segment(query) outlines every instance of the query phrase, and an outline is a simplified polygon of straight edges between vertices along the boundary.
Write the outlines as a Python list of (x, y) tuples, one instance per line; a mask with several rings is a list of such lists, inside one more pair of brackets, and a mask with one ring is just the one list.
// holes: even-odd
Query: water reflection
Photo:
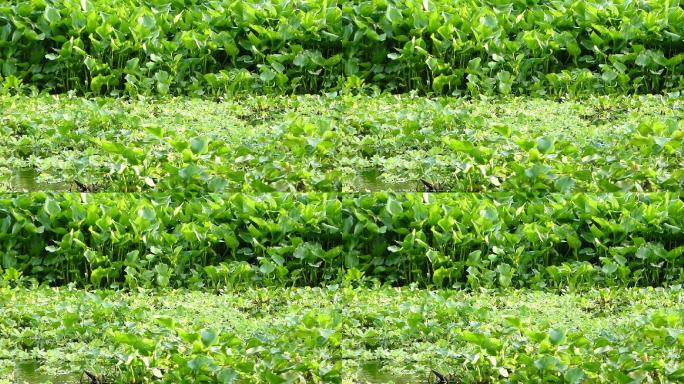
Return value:
[(357, 375), (357, 379), (359, 383), (407, 384), (412, 383), (427, 383), (428, 381), (424, 378), (409, 374), (394, 374), (384, 371), (382, 363), (378, 361), (374, 361), (363, 365)]
[(39, 172), (32, 168), (21, 168), (17, 169), (11, 170), (9, 178), (0, 178), (0, 185), (4, 184), (5, 188), (11, 191), (24, 192), (47, 191), (68, 191), (70, 186), (69, 183), (60, 182), (58, 183), (50, 183), (39, 181)]
[(382, 171), (378, 169), (369, 169), (361, 172), (353, 183), (354, 189), (361, 191), (375, 192), (380, 191), (412, 192), (422, 192), (423, 190), (422, 184), (418, 181), (390, 182), (386, 182), (381, 180)]
[(71, 374), (63, 374), (51, 375), (40, 371), (40, 362), (33, 360), (18, 362), (15, 367), (15, 382), (18, 384), (42, 384), (46, 383), (59, 384), (74, 384), (79, 383), (79, 379), (77, 375)]
[[(34, 192), (38, 191), (53, 192), (67, 192), (75, 189), (77, 185), (66, 182), (45, 182), (39, 180), (40, 173), (35, 168), (20, 168), (11, 170), (8, 177), (0, 175), (0, 190), (4, 190), (12, 192)], [(359, 191), (368, 192), (390, 191), (399, 192), (423, 192), (424, 188), (420, 181), (415, 180), (399, 182), (388, 182), (381, 180), (382, 172), (378, 169), (375, 168), (362, 171), (352, 180), (352, 188)]]
[[(20, 361), (15, 365), (15, 384), (43, 384), (47, 383), (58, 384), (76, 384), (81, 382), (79, 375), (75, 374), (48, 374), (40, 370), (41, 364), (36, 360)], [(413, 374), (395, 374), (384, 371), (382, 362), (378, 361), (374, 361), (369, 363), (364, 364), (356, 376), (356, 381), (360, 383), (379, 384), (398, 384), (421, 383), (428, 383), (429, 381), (423, 377), (417, 376)]]

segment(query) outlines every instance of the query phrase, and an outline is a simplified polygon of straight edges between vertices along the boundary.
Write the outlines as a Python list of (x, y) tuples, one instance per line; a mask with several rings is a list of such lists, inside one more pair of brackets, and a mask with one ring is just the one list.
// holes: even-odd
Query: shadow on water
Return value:
[(357, 375), (357, 379), (359, 383), (384, 383), (391, 384), (389, 383), (398, 384), (421, 383), (428, 383), (424, 378), (409, 374), (394, 374), (382, 371), (382, 363), (378, 361), (363, 364)]
[(55, 374), (57, 375), (50, 374), (40, 371), (40, 362), (33, 360), (23, 361), (17, 363), (15, 367), (15, 384), (42, 384), (46, 383), (59, 384), (76, 384), (80, 382), (78, 375), (72, 374)]
[(410, 192), (423, 192), (423, 187), (420, 181), (388, 182), (382, 181), (381, 178), (382, 172), (378, 169), (374, 168), (372, 169), (364, 170), (357, 176), (353, 183), (354, 187), (360, 191), (376, 192), (381, 191)]
[[(43, 384), (47, 383), (58, 384), (77, 384), (82, 382), (77, 374), (49, 374), (40, 370), (41, 365), (39, 361), (35, 360), (19, 361), (15, 367), (15, 384)], [(356, 378), (357, 382), (361, 383), (378, 384), (380, 383), (387, 384), (429, 383), (424, 377), (419, 377), (413, 374), (395, 374), (382, 371), (383, 364), (377, 360), (363, 365), (357, 373)]]
[(69, 191), (70, 187), (69, 183), (52, 183), (42, 182), (38, 180), (40, 174), (38, 171), (32, 168), (21, 168), (12, 170), (9, 177), (4, 178), (0, 178), (0, 184), (5, 184), (6, 188), (11, 191), (24, 192), (47, 191)]

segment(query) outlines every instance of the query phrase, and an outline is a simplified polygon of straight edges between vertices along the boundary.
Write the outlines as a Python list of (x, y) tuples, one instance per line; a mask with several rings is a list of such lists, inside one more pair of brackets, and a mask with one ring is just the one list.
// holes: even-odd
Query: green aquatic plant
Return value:
[(23, 93), (25, 86), (59, 92), (72, 91), (89, 95), (110, 95), (189, 94), (199, 96), (257, 92), (274, 93), (316, 93), (334, 90), (343, 92), (370, 86), (399, 93), (414, 91), (447, 95), (489, 95), (493, 94), (574, 95), (601, 93), (653, 93), (682, 89), (682, 64), (681, 42), (684, 14), (679, 1), (638, 2), (557, 0), (545, 2), (498, 1), (493, 3), (479, 0), (458, 1), (368, 0), (350, 3), (330, 0), (309, 1), (305, 4), (277, 1), (216, 1), (208, 2), (152, 0), (24, 0), (3, 4), (0, 10), (0, 90)]
[(559, 295), (546, 292), (525, 290), (485, 291), (477, 293), (449, 290), (421, 290), (413, 288), (354, 288), (336, 285), (325, 288), (249, 289), (214, 294), (178, 290), (126, 292), (36, 288), (30, 290), (0, 288), (0, 363), (1, 383), (10, 382), (17, 372), (14, 359), (34, 361), (48, 372), (58, 369), (77, 375), (85, 371), (114, 383), (243, 383), (299, 383), (434, 382), (438, 376), (470, 383), (493, 381), (510, 383), (549, 382), (581, 383), (588, 382), (607, 383), (651, 380), (666, 383), (681, 382), (684, 372), (682, 364), (684, 317), (681, 308), (681, 288), (662, 289), (592, 289), (580, 294)]
[(514, 194), (472, 194), (446, 193), (427, 196), (417, 193), (329, 194), (325, 193), (213, 194), (196, 197), (174, 194), (92, 194), (38, 193), (0, 196), (0, 266), (11, 282), (15, 273), (52, 284), (75, 284), (96, 287), (193, 287), (315, 285), (336, 282), (360, 273), (363, 277), (397, 285), (417, 283), (423, 286), (486, 288), (496, 287), (583, 288), (594, 286), (664, 285), (681, 283), (684, 217), (684, 202), (678, 193), (630, 194), (554, 194), (534, 199), (520, 198)]
[(388, 95), (379, 97), (337, 96), (258, 97), (220, 102), (184, 99), (130, 102), (112, 99), (89, 100), (65, 97), (0, 97), (0, 137), (11, 144), (0, 148), (0, 187), (6, 191), (49, 190), (96, 192), (183, 191), (194, 194), (225, 192), (387, 191), (514, 192), (534, 197), (548, 193), (680, 191), (684, 185), (681, 112), (681, 101), (674, 97), (595, 98), (583, 101), (552, 102), (526, 98), (476, 101), (451, 98), (430, 99)]

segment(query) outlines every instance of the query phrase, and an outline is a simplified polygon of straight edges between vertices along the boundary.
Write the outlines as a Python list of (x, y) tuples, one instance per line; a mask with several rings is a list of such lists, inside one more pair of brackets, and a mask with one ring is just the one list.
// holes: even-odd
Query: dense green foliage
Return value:
[(681, 288), (649, 290), (593, 290), (580, 295), (554, 295), (550, 293), (517, 291), (471, 294), (446, 290), (436, 292), (402, 289), (351, 289), (343, 286), (324, 289), (247, 290), (238, 294), (212, 295), (179, 291), (125, 293), (37, 289), (31, 291), (0, 289), (0, 383), (12, 384), (14, 363), (6, 358), (37, 359), (49, 367), (59, 366), (69, 372), (89, 371), (112, 379), (114, 383), (359, 383), (403, 383), (436, 382), (432, 369), (461, 383), (631, 383), (636, 382), (673, 383), (684, 381), (684, 317)]
[(364, 84), (396, 92), (416, 91), (440, 94), (561, 94), (658, 92), (683, 88), (684, 11), (677, 0), (634, 1), (518, 0), (429, 0), (425, 11), (423, 0), (314, 0), (310, 1), (256, 0), (17, 0), (0, 4), (0, 71), (3, 89), (20, 88), (22, 84), (58, 92), (74, 91), (85, 94), (220, 94), (244, 91), (311, 92), (358, 88)]
[(57, 183), (52, 188), (78, 191), (76, 181), (89, 186), (87, 191), (172, 191), (182, 189), (188, 193), (236, 191), (255, 192), (290, 191), (351, 191), (378, 190), (423, 191), (421, 179), (431, 183), (436, 191), (467, 192), (503, 191), (536, 196), (551, 192), (622, 192), (681, 191), (684, 186), (684, 105), (680, 98), (646, 97), (594, 98), (581, 101), (555, 102), (523, 98), (491, 101), (465, 101), (453, 98), (430, 99), (402, 96), (364, 97), (341, 96), (337, 97), (298, 96), (294, 97), (262, 97), (216, 103), (182, 98), (159, 102), (130, 102), (108, 99), (88, 100), (64, 97), (0, 97), (0, 140), (9, 144), (0, 147), (0, 191), (22, 191), (21, 186), (11, 182), (14, 172), (35, 168), (47, 182)]
[(533, 200), (520, 200), (508, 195), (389, 193), (350, 195), (321, 194), (209, 195), (192, 200), (174, 199), (172, 195), (100, 194), (51, 194), (39, 193), (0, 197), (0, 252), (5, 281), (21, 280), (21, 276), (55, 284), (74, 283), (99, 287), (177, 286), (210, 287), (264, 285), (291, 286), (374, 279), (395, 284), (416, 283), (441, 287), (526, 287), (585, 288), (596, 285), (615, 286), (681, 284), (684, 267), (684, 201), (680, 194), (551, 195)]
[(38, 365), (48, 370), (29, 384), (56, 379), (55, 368), (66, 374), (63, 384), (87, 381), (92, 384), (303, 383), (680, 383), (684, 382), (684, 91), (684, 8), (679, 0), (17, 0), (0, 2), (0, 384), (21, 382)]

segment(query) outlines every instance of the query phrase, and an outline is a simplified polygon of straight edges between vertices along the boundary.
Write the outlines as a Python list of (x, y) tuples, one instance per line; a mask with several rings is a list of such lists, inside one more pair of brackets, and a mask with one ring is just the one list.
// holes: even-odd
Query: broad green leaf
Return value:
[(61, 16), (59, 10), (49, 5), (46, 5), (44, 13), (44, 17), (50, 24), (54, 24), (60, 21), (61, 20)]
[(554, 140), (548, 137), (542, 137), (538, 139), (537, 140), (537, 149), (542, 153), (546, 154), (550, 153), (554, 151)]
[(542, 371), (555, 371), (559, 369), (560, 362), (555, 356), (545, 355), (540, 358), (534, 361), (534, 366)]
[(238, 373), (234, 370), (230, 368), (224, 368), (218, 373), (217, 378), (220, 384), (231, 384), (235, 383), (238, 378)]
[(155, 318), (154, 316), (154, 321), (158, 323), (164, 327), (170, 330), (171, 330), (175, 328), (175, 321), (173, 318), (165, 316), (156, 316)]
[(201, 136), (195, 138), (191, 140), (190, 145), (190, 147), (193, 153), (197, 155), (202, 154), (204, 154), (208, 152), (208, 147), (209, 139), (206, 137)]
[(206, 347), (208, 347), (215, 344), (218, 340), (218, 333), (214, 330), (208, 329), (204, 329), (200, 332), (202, 344)]
[(391, 197), (389, 197), (387, 201), (386, 208), (389, 213), (393, 216), (397, 217), (403, 214), (403, 208), (401, 203), (397, 200)]
[(44, 205), (44, 209), (47, 214), (52, 218), (54, 218), (60, 214), (61, 212), (61, 208), (58, 202), (53, 199), (49, 197), (45, 201)]
[(464, 141), (452, 139), (445, 139), (449, 147), (453, 150), (459, 152), (470, 153), (474, 150), (474, 146), (472, 143)]
[(549, 331), (549, 339), (553, 345), (558, 345), (562, 343), (564, 341), (565, 337), (565, 330), (556, 328)]
[(585, 377), (585, 374), (581, 367), (572, 367), (567, 370), (564, 374), (564, 379), (569, 383), (573, 384), (577, 384), (582, 383)]
[(492, 127), (495, 131), (499, 133), (505, 137), (509, 137), (511, 136), (513, 132), (513, 128), (509, 125), (501, 124), (494, 124)]
[(390, 4), (387, 8), (386, 15), (387, 19), (393, 24), (401, 22), (403, 18), (401, 11), (397, 8), (391, 5)]
[(161, 127), (154, 125), (147, 125), (145, 126), (144, 127), (145, 131), (161, 139), (164, 135), (164, 129)]

